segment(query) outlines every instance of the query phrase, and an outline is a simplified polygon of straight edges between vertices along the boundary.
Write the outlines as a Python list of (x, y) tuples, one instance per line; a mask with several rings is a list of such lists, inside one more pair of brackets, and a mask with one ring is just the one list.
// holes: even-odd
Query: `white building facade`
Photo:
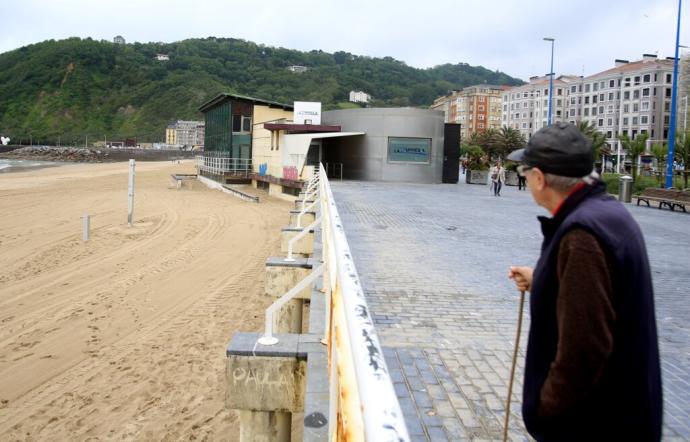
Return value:
[(350, 102), (361, 103), (368, 103), (371, 99), (371, 95), (368, 94), (362, 91), (350, 91), (349, 94), (349, 100)]
[[(673, 58), (658, 59), (656, 55), (645, 54), (641, 60), (630, 62), (626, 60), (616, 60), (614, 68), (587, 77), (571, 76), (561, 76), (554, 80), (553, 112), (552, 122), (562, 121), (576, 124), (581, 121), (589, 122), (604, 134), (611, 153), (618, 155), (620, 146), (617, 136), (623, 134), (633, 138), (642, 133), (649, 134), (648, 144), (667, 141), (669, 128), (673, 69)], [(549, 77), (533, 77), (529, 84), (511, 89), (503, 93), (503, 124), (521, 131), (527, 139), (539, 129), (547, 125)]]

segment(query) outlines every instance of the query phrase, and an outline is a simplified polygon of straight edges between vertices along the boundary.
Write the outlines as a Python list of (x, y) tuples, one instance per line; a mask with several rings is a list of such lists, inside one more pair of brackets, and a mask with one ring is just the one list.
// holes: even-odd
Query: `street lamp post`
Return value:
[(548, 114), (547, 123), (549, 127), (552, 123), (552, 112), (553, 90), (553, 78), (554, 76), (553, 67), (554, 45), (555, 39), (553, 38), (546, 37), (542, 40), (551, 42), (551, 59), (549, 77), (549, 91), (548, 110)]
[(679, 44), (680, 24), (682, 0), (678, 0), (677, 32), (676, 37), (674, 67), (672, 89), (670, 125), (668, 137), (668, 146), (666, 178), (666, 188), (673, 187), (673, 165), (675, 141), (676, 121), (677, 86), (678, 80)]
[[(688, 102), (688, 95), (683, 96), (684, 106), (684, 121), (682, 139), (684, 144), (685, 141), (687, 129), (687, 124)], [(690, 49), (690, 47), (685, 45), (678, 45), (679, 48)]]

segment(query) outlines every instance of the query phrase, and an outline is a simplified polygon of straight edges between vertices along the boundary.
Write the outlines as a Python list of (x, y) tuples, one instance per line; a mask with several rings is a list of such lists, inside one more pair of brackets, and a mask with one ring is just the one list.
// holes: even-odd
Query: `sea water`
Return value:
[(18, 172), (48, 167), (53, 167), (58, 165), (61, 163), (47, 161), (25, 160), (4, 159), (0, 159), (0, 173)]

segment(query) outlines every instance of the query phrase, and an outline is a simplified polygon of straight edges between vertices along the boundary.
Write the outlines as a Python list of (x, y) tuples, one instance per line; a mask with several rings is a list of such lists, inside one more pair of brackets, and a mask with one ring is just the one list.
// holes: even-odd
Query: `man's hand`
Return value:
[(510, 266), (508, 277), (514, 280), (516, 286), (519, 291), (529, 291), (531, 287), (533, 272), (533, 268), (524, 266)]

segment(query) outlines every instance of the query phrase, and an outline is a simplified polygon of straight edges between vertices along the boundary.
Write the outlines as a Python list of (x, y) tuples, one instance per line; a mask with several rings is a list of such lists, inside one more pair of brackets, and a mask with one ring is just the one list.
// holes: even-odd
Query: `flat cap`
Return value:
[(594, 155), (591, 141), (574, 125), (558, 122), (551, 126), (541, 129), (533, 134), (526, 146), (511, 153), (506, 159), (519, 162), (528, 166), (539, 168), (542, 172), (567, 177), (584, 177), (593, 171)]

